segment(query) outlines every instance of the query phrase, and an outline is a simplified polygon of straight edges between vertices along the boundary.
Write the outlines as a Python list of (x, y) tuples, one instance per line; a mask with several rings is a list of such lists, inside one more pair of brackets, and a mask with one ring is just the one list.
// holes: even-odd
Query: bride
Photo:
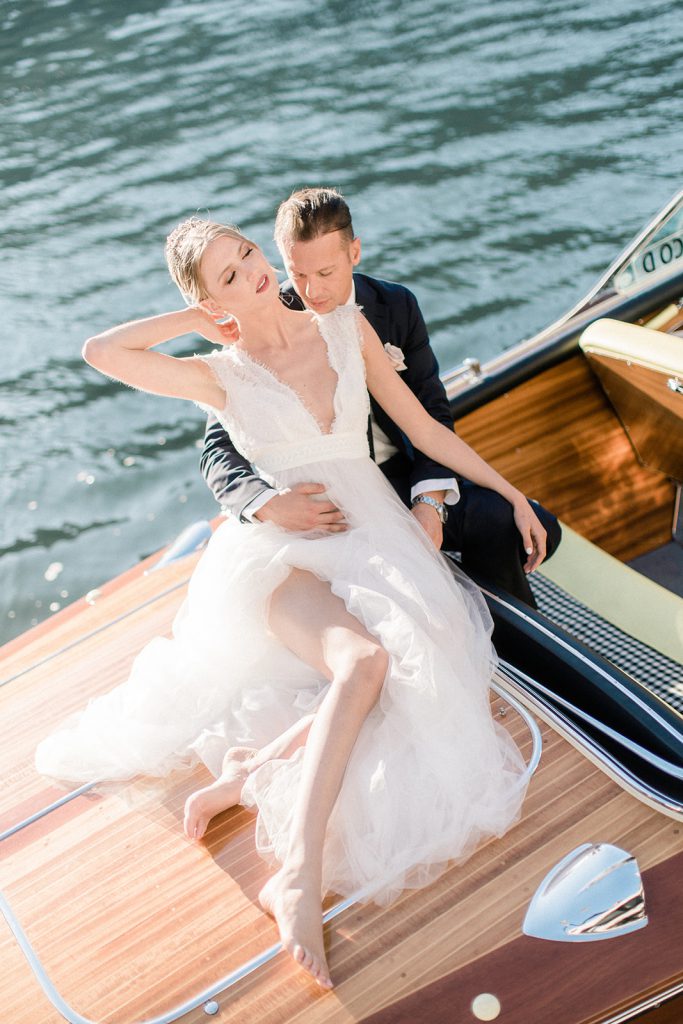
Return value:
[[(86, 341), (83, 357), (103, 373), (151, 393), (188, 399), (216, 412), (243, 453), (278, 490), (312, 479), (325, 483), (327, 500), (343, 511), (345, 524), (334, 531), (291, 533), (267, 522), (246, 527), (229, 518), (217, 529), (194, 573), (170, 638), (156, 638), (138, 655), (128, 681), (89, 705), (41, 743), (35, 756), (39, 772), (72, 781), (164, 774), (202, 760), (217, 779), (187, 802), (185, 828), (189, 837), (201, 838), (212, 815), (238, 802), (257, 809), (257, 846), (278, 868), (258, 897), (278, 925), (284, 947), (323, 989), (332, 985), (323, 945), (321, 895), (328, 890), (387, 902), (405, 888), (426, 885), (452, 860), (465, 858), (485, 836), (501, 835), (517, 818), (528, 779), (517, 746), (489, 714), (488, 688), (494, 663), (489, 615), (477, 590), (461, 573), (457, 579), (370, 458), (367, 445), (368, 389), (420, 451), (508, 499), (533, 568), (544, 556), (544, 530), (526, 499), (454, 434), (429, 416), (395, 371), (378, 338), (357, 307), (342, 307), (325, 316), (289, 309), (280, 302), (276, 274), (258, 247), (235, 229), (193, 218), (177, 227), (166, 242), (171, 274), (191, 306), (115, 327)], [(177, 359), (153, 349), (192, 331), (221, 347), (207, 356)]]

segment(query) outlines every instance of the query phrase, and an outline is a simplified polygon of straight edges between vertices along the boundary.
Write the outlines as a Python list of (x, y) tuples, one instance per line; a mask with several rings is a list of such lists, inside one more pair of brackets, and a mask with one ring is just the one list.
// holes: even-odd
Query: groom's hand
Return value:
[(348, 528), (343, 514), (338, 507), (328, 500), (317, 497), (325, 493), (325, 486), (317, 483), (300, 483), (290, 489), (271, 498), (254, 514), (254, 518), (262, 522), (272, 522), (284, 529), (297, 532), (315, 530), (321, 530), (329, 532), (343, 532)]

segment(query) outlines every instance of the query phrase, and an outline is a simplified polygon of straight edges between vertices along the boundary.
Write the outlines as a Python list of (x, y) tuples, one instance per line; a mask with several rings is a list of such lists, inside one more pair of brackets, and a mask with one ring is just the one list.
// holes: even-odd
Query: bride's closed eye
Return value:
[[(243, 253), (241, 258), (243, 260), (249, 256), (253, 251), (253, 247), (248, 247)], [(236, 271), (232, 271), (232, 272), (225, 282), (228, 285), (232, 283), (236, 275)]]

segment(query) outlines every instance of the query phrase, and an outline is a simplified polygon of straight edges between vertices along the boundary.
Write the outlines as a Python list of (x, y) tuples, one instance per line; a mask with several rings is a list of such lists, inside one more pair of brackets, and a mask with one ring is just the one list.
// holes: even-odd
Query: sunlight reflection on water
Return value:
[[(0, 71), (5, 127), (0, 169), (6, 248), (12, 255), (0, 268), (6, 341), (0, 380), (0, 459), (4, 468), (0, 637), (7, 639), (66, 599), (93, 588), (169, 540), (188, 523), (216, 512), (196, 466), (202, 415), (185, 403), (143, 397), (99, 377), (79, 359), (82, 339), (114, 322), (176, 306), (162, 259), (164, 234), (180, 217), (197, 210), (240, 223), (278, 260), (270, 235), (276, 203), (295, 187), (309, 183), (337, 184), (348, 194), (364, 246), (363, 270), (408, 284), (419, 296), (443, 370), (470, 354), (485, 359), (545, 325), (575, 300), (621, 246), (680, 187), (681, 159), (677, 140), (683, 63), (671, 53), (680, 26), (671, 4), (619, 0), (603, 18), (593, 4), (507, 0), (475, 7), (436, 0), (400, 5), (374, 0), (358, 4), (329, 0), (312, 9), (299, 0), (258, 7), (234, 3), (141, 0), (117, 6), (62, 0), (6, 5), (0, 15)], [(46, 577), (59, 564), (59, 579)]]

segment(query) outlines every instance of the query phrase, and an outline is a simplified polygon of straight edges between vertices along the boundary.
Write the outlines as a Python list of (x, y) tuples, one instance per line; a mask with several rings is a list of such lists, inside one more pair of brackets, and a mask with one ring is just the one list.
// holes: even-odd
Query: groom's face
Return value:
[(281, 246), (281, 253), (287, 273), (295, 289), (307, 307), (320, 314), (328, 313), (347, 302), (351, 294), (353, 282), (353, 270), (360, 260), (361, 246), (358, 237), (350, 241), (341, 231), (335, 231), (308, 241), (292, 241)]

